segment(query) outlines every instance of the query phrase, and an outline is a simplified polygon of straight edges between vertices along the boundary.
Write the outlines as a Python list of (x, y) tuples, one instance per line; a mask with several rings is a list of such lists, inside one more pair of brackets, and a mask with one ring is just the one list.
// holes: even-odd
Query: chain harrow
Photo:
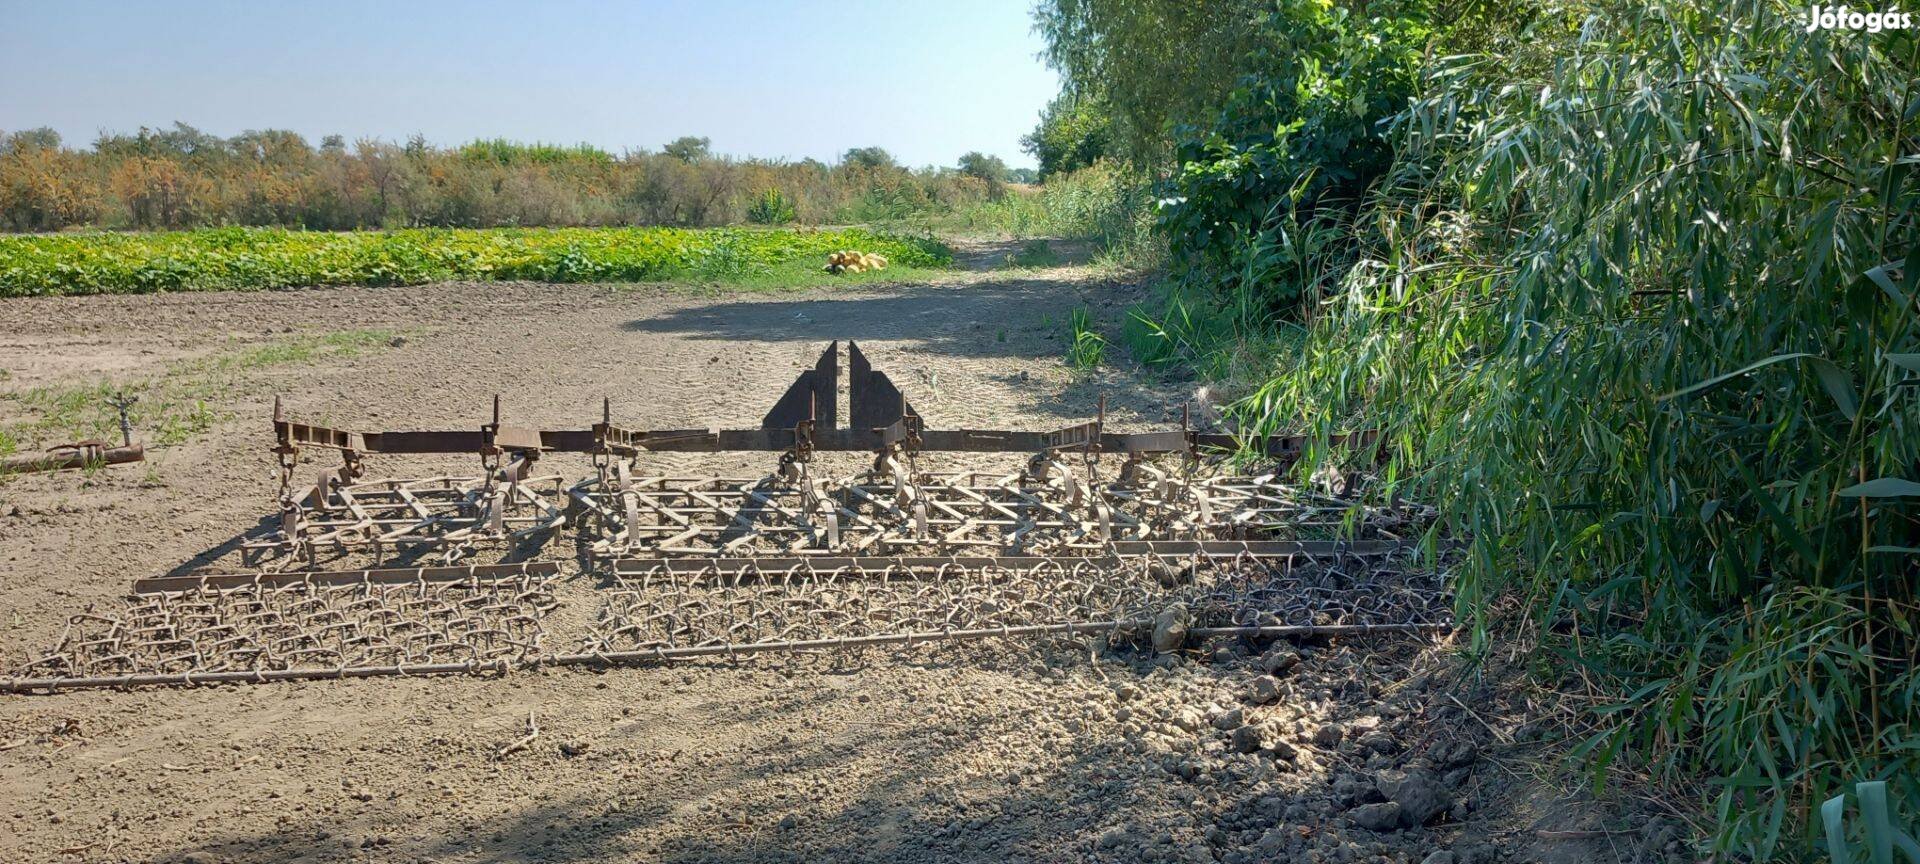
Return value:
[[(496, 395), (490, 422), (465, 430), (365, 431), (292, 421), (275, 400), (273, 452), (280, 467), (277, 526), (238, 543), (248, 573), (178, 573), (139, 581), (121, 609), (74, 615), (55, 646), (0, 683), (0, 691), (500, 671), (532, 667), (646, 662), (997, 637), (1044, 637), (1098, 630), (1136, 640), (1176, 608), (1191, 634), (1266, 636), (1446, 630), (1450, 603), (1441, 575), (1419, 565), (1404, 538), (1424, 531), (1433, 511), (1403, 504), (1371, 509), (1265, 475), (1223, 474), (1226, 451), (1260, 453), (1282, 466), (1309, 445), (1300, 435), (1234, 436), (1190, 427), (1141, 433), (1109, 430), (1104, 397), (1094, 420), (1048, 431), (942, 429), (928, 425), (898, 388), (849, 341), (845, 426), (838, 408), (841, 371), (837, 341), (800, 375), (754, 429), (629, 429), (616, 425), (610, 400), (590, 429), (509, 426)], [(768, 475), (744, 478), (672, 477), (645, 466), (650, 453), (779, 453)], [(541, 547), (571, 536), (581, 573), (610, 578), (593, 621), (546, 614), (560, 604), (559, 563)], [(367, 457), (478, 455), (477, 475), (369, 480)], [(1017, 470), (924, 472), (927, 453), (1009, 454), (1025, 459)], [(573, 485), (544, 469), (554, 454), (587, 455), (594, 474)], [(817, 473), (819, 453), (871, 454), (866, 470), (833, 476)], [(1364, 430), (1328, 440), (1364, 460), (1381, 442)], [(342, 461), (297, 483), (303, 453), (330, 453)], [(507, 562), (476, 562), (481, 549), (512, 546)]]
[[(1391, 532), (1410, 514), (1358, 510), (1348, 502), (1304, 492), (1271, 476), (1194, 476), (1163, 472), (1141, 461), (1121, 479), (1103, 481), (1056, 462), (1042, 462), (1023, 472), (869, 473), (836, 480), (810, 480), (804, 475), (720, 479), (633, 476), (622, 462), (568, 489), (576, 520), (596, 557), (648, 556), (787, 555), (1009, 554), (1100, 555), (1115, 541), (1238, 538), (1281, 532), (1292, 537), (1336, 536), (1343, 527), (1358, 527), (1362, 536)], [(1350, 523), (1357, 511), (1365, 524)]]
[(851, 640), (912, 633), (944, 633), (1120, 621), (1146, 621), (1175, 603), (1185, 605), (1197, 627), (1301, 627), (1363, 625), (1442, 625), (1449, 619), (1450, 603), (1438, 573), (1413, 571), (1409, 552), (1395, 554), (1199, 561), (1176, 566), (1158, 559), (1109, 560), (1055, 559), (1010, 566), (943, 564), (929, 571), (896, 567), (816, 569), (803, 560), (788, 569), (692, 573), (662, 565), (630, 575), (606, 593), (582, 652), (643, 652), (659, 649)]
[(245, 586), (133, 597), (117, 614), (89, 611), (72, 617), (54, 649), (22, 668), (21, 675), (69, 678), (347, 668), (528, 658), (540, 653), (546, 632), (541, 617), (556, 604), (549, 577), (523, 577), (495, 582), (471, 584)]
[(496, 471), (476, 477), (438, 477), (341, 482), (325, 477), (315, 487), (298, 492), (283, 483), (279, 530), (241, 544), (245, 561), (268, 571), (281, 571), (356, 552), (379, 558), (395, 553), (435, 552), (442, 563), (450, 565), (470, 558), (479, 546), (509, 544), (551, 536), (565, 524), (558, 497), (563, 481), (558, 475), (502, 479)]

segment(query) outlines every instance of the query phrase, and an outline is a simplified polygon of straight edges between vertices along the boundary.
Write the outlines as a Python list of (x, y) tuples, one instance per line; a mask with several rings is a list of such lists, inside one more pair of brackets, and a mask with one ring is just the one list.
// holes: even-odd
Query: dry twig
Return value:
[(496, 754), (496, 760), (501, 759), (511, 754), (527, 747), (538, 738), (539, 734), (535, 713), (530, 712), (527, 720), (528, 734), (500, 749)]

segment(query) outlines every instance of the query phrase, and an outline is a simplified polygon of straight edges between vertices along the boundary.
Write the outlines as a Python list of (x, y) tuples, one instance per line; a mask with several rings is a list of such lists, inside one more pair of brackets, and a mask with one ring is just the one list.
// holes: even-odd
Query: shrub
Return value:
[(766, 225), (791, 223), (797, 218), (795, 208), (777, 188), (769, 187), (760, 192), (748, 207), (746, 213), (747, 222)]
[(45, 129), (14, 133), (0, 142), (0, 228), (47, 232), (86, 223), (104, 228), (172, 229), (233, 224), (335, 230), (393, 227), (591, 226), (625, 224), (697, 227), (736, 224), (769, 215), (751, 211), (770, 188), (784, 198), (793, 215), (773, 222), (920, 221), (981, 202), (998, 193), (991, 182), (951, 169), (905, 169), (876, 147), (852, 151), (844, 165), (735, 159), (712, 154), (705, 139), (689, 137), (670, 143), (664, 153), (630, 152), (618, 156), (588, 145), (523, 144), (494, 138), (443, 150), (417, 138), (401, 146), (372, 140), (314, 148), (295, 133), (265, 129), (223, 139), (177, 123), (174, 129), (102, 136), (90, 149), (67, 149)]
[(1920, 366), (1920, 188), (1904, 180), (1920, 141), (1910, 120), (1912, 34), (1860, 39), (1805, 32), (1787, 6), (1715, 1), (1580, 5), (1542, 14), (1509, 48), (1454, 57), (1425, 71), (1420, 97), (1397, 119), (1398, 163), (1365, 215), (1367, 244), (1315, 321), (1297, 372), (1276, 379), (1244, 407), (1267, 430), (1306, 422), (1327, 433), (1364, 419), (1385, 429), (1396, 484), (1441, 505), (1447, 531), (1473, 544), (1455, 587), (1477, 651), (1490, 646), (1489, 611), (1515, 600), (1599, 708), (1577, 754), (1602, 777), (1617, 763), (1676, 785), (1711, 779), (1720, 848), (1770, 860), (1790, 838), (1808, 836), (1811, 807), (1851, 777), (1886, 778), (1899, 798), (1920, 799), (1920, 618), (1914, 534), (1920, 415), (1911, 373)]
[(1252, 70), (1228, 96), (1217, 120), (1207, 127), (1185, 127), (1176, 136), (1175, 158), (1179, 168), (1167, 183), (1159, 216), (1177, 274), (1217, 293), (1238, 309), (1238, 319), (1260, 327), (1269, 316), (1294, 317), (1333, 253), (1347, 246), (1349, 212), (1393, 161), (1382, 121), (1402, 108), (1410, 96), (1424, 31), (1418, 2), (1375, 4), (1372, 19), (1360, 20), (1343, 7), (1307, 0), (1288, 0), (1268, 15), (1262, 30), (1264, 44), (1247, 61)]

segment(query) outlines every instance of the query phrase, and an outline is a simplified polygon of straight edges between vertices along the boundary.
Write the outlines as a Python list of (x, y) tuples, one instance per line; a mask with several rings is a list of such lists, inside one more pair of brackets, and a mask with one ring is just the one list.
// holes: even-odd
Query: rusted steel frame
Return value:
[[(793, 428), (633, 430), (597, 424), (592, 430), (540, 431), (544, 451), (594, 453), (602, 438), (616, 451), (631, 454), (647, 451), (677, 452), (786, 451), (799, 443)], [(926, 452), (1031, 453), (1064, 446), (1061, 433), (1082, 427), (1068, 427), (1064, 430), (1044, 431), (958, 429), (919, 429), (917, 450)], [(1100, 432), (1098, 439), (1101, 452), (1144, 454), (1182, 452), (1188, 449), (1232, 452), (1242, 449), (1242, 439), (1230, 434), (1164, 431), (1141, 433)], [(903, 426), (892, 425), (871, 429), (815, 427), (812, 436), (812, 449), (824, 452), (871, 452), (905, 437)], [(1271, 457), (1287, 460), (1297, 457), (1310, 440), (1305, 436), (1273, 436), (1245, 439)], [(1357, 441), (1361, 447), (1372, 442), (1376, 433), (1368, 432), (1333, 437), (1336, 445)], [(378, 449), (370, 452), (472, 452), (466, 449)], [(366, 433), (374, 435), (459, 435), (468, 433)], [(1092, 442), (1083, 435), (1070, 446), (1083, 447)]]
[[(275, 427), (305, 430), (296, 436), (290, 430), (285, 438), (296, 445), (379, 454), (459, 454), (484, 452), (490, 445), (505, 450), (519, 449), (571, 453), (613, 452), (631, 456), (644, 451), (669, 452), (787, 451), (800, 441), (793, 428), (632, 430), (602, 423), (585, 430), (528, 430), (505, 426), (496, 440), (486, 430), (353, 432), (279, 421)], [(1070, 444), (1062, 442), (1062, 434), (1091, 424), (1054, 431), (921, 429), (917, 434), (919, 452), (1029, 453), (1069, 446), (1083, 447), (1092, 442), (1083, 434)], [(1230, 434), (1166, 431), (1143, 433), (1098, 433), (1099, 449), (1113, 453), (1162, 453), (1192, 450), (1239, 451), (1244, 440)], [(870, 452), (906, 437), (902, 428), (817, 428), (812, 433), (812, 449), (823, 452)], [(1269, 457), (1285, 460), (1296, 458), (1309, 441), (1307, 436), (1273, 436), (1244, 439)], [(1378, 438), (1373, 431), (1333, 437), (1335, 444), (1365, 447)]]
[[(574, 434), (590, 436), (591, 432), (575, 433), (555, 433), (505, 426), (489, 430), (410, 431), (355, 432), (281, 421), (276, 423), (276, 436), (295, 445), (378, 454), (477, 454), (497, 450), (546, 450), (548, 436), (559, 436), (558, 440), (572, 442)], [(284, 426), (287, 431), (283, 436), (277, 431)]]
[(1097, 421), (1091, 421), (1044, 433), (1046, 450), (1080, 450), (1104, 444), (1101, 423)]
[[(1152, 628), (1152, 619), (1133, 619), (917, 632), (812, 640), (666, 647), (629, 651), (546, 655), (517, 660), (503, 658), (485, 661), (353, 667), (186, 673), (153, 673), (93, 677), (0, 679), (0, 692), (17, 693), (86, 689), (358, 678), (392, 676), (497, 673), (547, 667), (637, 665), (782, 652), (805, 652), (1001, 638), (1090, 635)], [(1453, 624), (1408, 623), (1191, 628), (1189, 637), (1316, 638), (1394, 634), (1446, 634), (1455, 629)]]
[[(378, 480), (334, 485), (325, 499), (315, 503), (320, 489), (309, 490), (295, 525), (270, 536), (244, 541), (240, 547), (256, 562), (273, 555), (325, 550), (445, 548), (474, 543), (523, 539), (562, 527), (566, 514), (538, 489), (551, 485), (554, 496), (564, 492), (559, 475), (528, 477), (495, 487), (490, 495), (485, 479), (444, 476), (423, 478)], [(493, 519), (494, 506), (505, 508)]]
[[(646, 477), (631, 485), (633, 520), (622, 519), (624, 509), (602, 505), (593, 489), (577, 486), (569, 493), (618, 529), (603, 536), (597, 555), (619, 554), (639, 546), (700, 556), (724, 556), (756, 535), (795, 555), (851, 555), (858, 546), (902, 547), (934, 544), (950, 548), (1019, 546), (1023, 532), (1072, 532), (1080, 547), (1097, 553), (1109, 539), (1127, 542), (1150, 540), (1156, 516), (1199, 508), (1190, 519), (1179, 520), (1171, 537), (1226, 527), (1261, 527), (1281, 521), (1279, 515), (1296, 511), (1286, 500), (1265, 495), (1255, 480), (1192, 484), (1170, 479), (1160, 485), (1183, 490), (1163, 501), (1148, 490), (1103, 487), (1095, 491), (1107, 497), (1107, 531), (1098, 531), (1100, 516), (1020, 485), (1021, 474), (985, 475), (975, 472), (936, 478), (917, 487), (926, 506), (924, 535), (919, 532), (920, 517), (896, 504), (891, 486), (871, 483), (837, 486), (823, 502), (832, 505), (841, 543), (801, 549), (822, 534), (821, 513), (802, 509), (800, 489), (750, 486), (751, 482)], [(1160, 555), (1200, 553), (1215, 556), (1272, 550), (1274, 554), (1321, 554), (1335, 547), (1249, 546), (1222, 541), (1226, 545), (1161, 547)], [(1211, 511), (1231, 520), (1230, 524), (1213, 521), (1203, 501), (1188, 502), (1190, 494), (1212, 499)]]
[(77, 444), (53, 448), (41, 454), (15, 456), (0, 460), (0, 474), (23, 473), (80, 468), (96, 465), (127, 464), (144, 460), (144, 445), (107, 446), (101, 442), (84, 442)]
[(282, 573), (218, 574), (148, 578), (135, 581), (132, 590), (134, 594), (168, 593), (255, 587), (273, 589), (305, 585), (329, 587), (347, 585), (449, 584), (499, 581), (529, 576), (553, 576), (559, 573), (559, 562), (526, 562), (513, 564), (398, 568)]
[[(316, 531), (325, 532), (369, 527), (410, 526), (407, 533), (441, 523), (469, 524), (475, 517), (460, 515), (459, 508), (483, 508), (486, 502), (484, 481), (457, 477), (434, 477), (430, 478), (377, 480), (334, 486), (328, 499), (317, 503), (312, 493), (304, 500), (303, 524)], [(546, 512), (506, 515), (503, 522), (553, 526), (561, 512), (535, 489), (551, 485), (556, 496), (562, 492), (560, 475), (521, 478), (511, 485), (511, 497), (504, 486), (500, 490), (507, 503), (520, 505)], [(395, 515), (404, 508), (408, 516)], [(388, 515), (372, 515), (377, 510)]]
[(493, 400), (492, 421), (475, 430), (388, 431), (355, 431), (295, 422), (286, 419), (281, 401), (276, 397), (273, 420), (277, 453), (296, 453), (301, 446), (337, 450), (352, 454), (461, 454), (498, 455), (505, 452), (536, 453), (547, 448), (547, 439), (551, 434), (557, 440), (578, 445), (580, 433), (552, 433), (502, 423), (500, 398), (497, 394)]

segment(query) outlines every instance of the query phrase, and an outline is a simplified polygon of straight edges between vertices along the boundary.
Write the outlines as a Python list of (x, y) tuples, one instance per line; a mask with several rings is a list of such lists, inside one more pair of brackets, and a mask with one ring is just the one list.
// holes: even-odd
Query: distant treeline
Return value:
[(168, 229), (225, 225), (278, 226), (325, 230), (438, 226), (451, 227), (643, 225), (706, 226), (753, 222), (837, 223), (887, 221), (959, 209), (1004, 196), (1008, 180), (1029, 179), (994, 157), (969, 152), (956, 168), (906, 168), (879, 147), (850, 149), (837, 164), (740, 159), (711, 154), (707, 138), (683, 137), (655, 152), (637, 150), (618, 155), (588, 145), (560, 146), (491, 140), (446, 149), (416, 137), (404, 143), (326, 136), (316, 147), (296, 133), (280, 130), (251, 131), (226, 139), (177, 123), (174, 128), (102, 135), (87, 149), (69, 148), (50, 128), (0, 134), (0, 229), (40, 233), (79, 226), (109, 229)]

